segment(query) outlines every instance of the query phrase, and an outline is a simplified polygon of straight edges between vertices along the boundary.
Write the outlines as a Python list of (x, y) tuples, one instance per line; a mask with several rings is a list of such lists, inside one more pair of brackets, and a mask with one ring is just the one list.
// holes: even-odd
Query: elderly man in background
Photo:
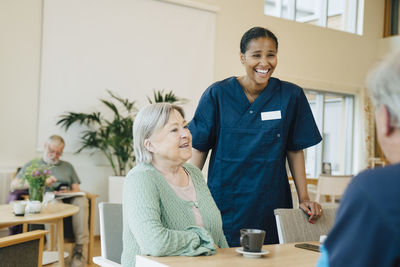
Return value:
[[(46, 182), (50, 190), (55, 190), (56, 196), (58, 192), (79, 192), (80, 190), (79, 185), (80, 181), (72, 165), (68, 162), (60, 160), (65, 144), (63, 138), (57, 135), (53, 135), (45, 142), (43, 156), (39, 163), (41, 165), (51, 166), (52, 176), (48, 178)], [(72, 216), (72, 224), (75, 240), (75, 245), (72, 258), (72, 266), (86, 266), (87, 246), (89, 240), (88, 219), (89, 210), (88, 207), (88, 199), (83, 195), (63, 199), (62, 201), (79, 207), (79, 212)], [(22, 179), (26, 168), (32, 164), (31, 160), (19, 171), (11, 183), (11, 194), (16, 190), (22, 190), (28, 188), (29, 186), (26, 182), (24, 183)]]
[(376, 68), (371, 71), (368, 77), (367, 84), (375, 109), (376, 132), (378, 141), (385, 155), (391, 164), (386, 167), (365, 171), (356, 176), (348, 187), (338, 210), (335, 224), (322, 248), (322, 253), (317, 267), (330, 266), (400, 266), (400, 131), (400, 51), (384, 61)]

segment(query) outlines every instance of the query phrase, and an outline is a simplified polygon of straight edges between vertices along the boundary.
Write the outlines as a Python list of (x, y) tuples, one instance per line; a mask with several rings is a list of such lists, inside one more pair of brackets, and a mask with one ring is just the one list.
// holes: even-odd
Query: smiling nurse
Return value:
[(310, 215), (311, 224), (321, 216), (322, 210), (318, 203), (310, 201), (307, 190), (303, 149), (318, 144), (322, 139), (314, 120), (310, 107), (302, 89), (294, 84), (271, 77), (277, 65), (278, 42), (276, 36), (266, 28), (254, 27), (247, 31), (243, 36), (240, 43), (240, 59), (247, 74), (240, 77), (231, 77), (213, 84), (202, 95), (194, 117), (189, 126), (193, 139), (193, 154), (191, 162), (202, 169), (209, 150), (212, 150), (208, 174), (208, 186), (222, 214), (224, 232), (230, 246), (239, 246), (240, 228), (259, 228), (267, 231), (265, 244), (278, 243), (278, 238), (273, 210), (277, 208), (292, 208), (291, 194), (285, 164), (287, 158), (298, 192), (300, 208)]

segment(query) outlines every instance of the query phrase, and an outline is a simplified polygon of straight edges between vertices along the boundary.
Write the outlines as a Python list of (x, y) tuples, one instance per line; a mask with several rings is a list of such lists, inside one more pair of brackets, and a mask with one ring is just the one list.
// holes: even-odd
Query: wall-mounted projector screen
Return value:
[(136, 100), (139, 108), (148, 104), (146, 97), (152, 95), (154, 89), (172, 90), (177, 96), (189, 99), (188, 103), (183, 106), (187, 114), (188, 122), (192, 117), (202, 92), (213, 82), (215, 26), (215, 13), (208, 11), (152, 0), (44, 0), (43, 15), (43, 29), (39, 118), (37, 147), (40, 151), (47, 137), (52, 134), (61, 134), (67, 141), (66, 151), (75, 151), (78, 146), (78, 128), (72, 128), (67, 133), (56, 124), (59, 116), (67, 111), (84, 112), (103, 110), (98, 98), (109, 98), (105, 89), (110, 89), (121, 97)]

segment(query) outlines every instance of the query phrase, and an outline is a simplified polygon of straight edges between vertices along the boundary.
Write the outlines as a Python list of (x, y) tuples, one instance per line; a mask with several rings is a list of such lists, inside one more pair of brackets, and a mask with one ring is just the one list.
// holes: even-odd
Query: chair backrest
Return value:
[(279, 240), (280, 244), (289, 243), (300, 242), (319, 241), (320, 235), (327, 235), (334, 223), (335, 216), (336, 212), (336, 208), (328, 208), (324, 209), (321, 217), (317, 220), (315, 224), (308, 223), (308, 215), (305, 214), (303, 210), (299, 209), (275, 209), (274, 212), (276, 220)]
[(331, 202), (334, 203), (335, 199), (335, 197), (339, 197), (343, 195), (345, 191), (353, 176), (352, 175), (338, 176), (329, 175), (321, 174), (318, 181), (316, 196), (316, 201), (319, 202), (322, 195), (329, 195), (331, 199)]
[(44, 241), (44, 235), (49, 231), (38, 230), (0, 238), (0, 244), (1, 266), (42, 266), (42, 260)]
[(122, 229), (123, 225), (122, 216), (122, 204), (118, 203), (114, 203), (101, 202), (99, 205), (100, 229), (101, 245), (101, 256), (106, 259), (114, 262), (121, 263), (122, 245)]

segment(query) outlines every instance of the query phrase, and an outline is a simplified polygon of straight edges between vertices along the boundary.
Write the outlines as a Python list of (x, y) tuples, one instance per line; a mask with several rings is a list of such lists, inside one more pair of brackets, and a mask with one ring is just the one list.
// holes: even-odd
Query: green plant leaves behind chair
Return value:
[(86, 149), (99, 149), (106, 157), (112, 168), (115, 175), (124, 176), (129, 169), (132, 168), (135, 160), (133, 149), (132, 125), (137, 112), (136, 103), (128, 99), (124, 99), (118, 96), (109, 90), (107, 91), (112, 100), (99, 99), (112, 112), (113, 116), (109, 120), (102, 112), (83, 113), (71, 112), (67, 112), (61, 115), (57, 125), (59, 125), (67, 131), (71, 125), (77, 124), (86, 126), (87, 130), (84, 130), (80, 138), (81, 147), (75, 152), (78, 153)]

